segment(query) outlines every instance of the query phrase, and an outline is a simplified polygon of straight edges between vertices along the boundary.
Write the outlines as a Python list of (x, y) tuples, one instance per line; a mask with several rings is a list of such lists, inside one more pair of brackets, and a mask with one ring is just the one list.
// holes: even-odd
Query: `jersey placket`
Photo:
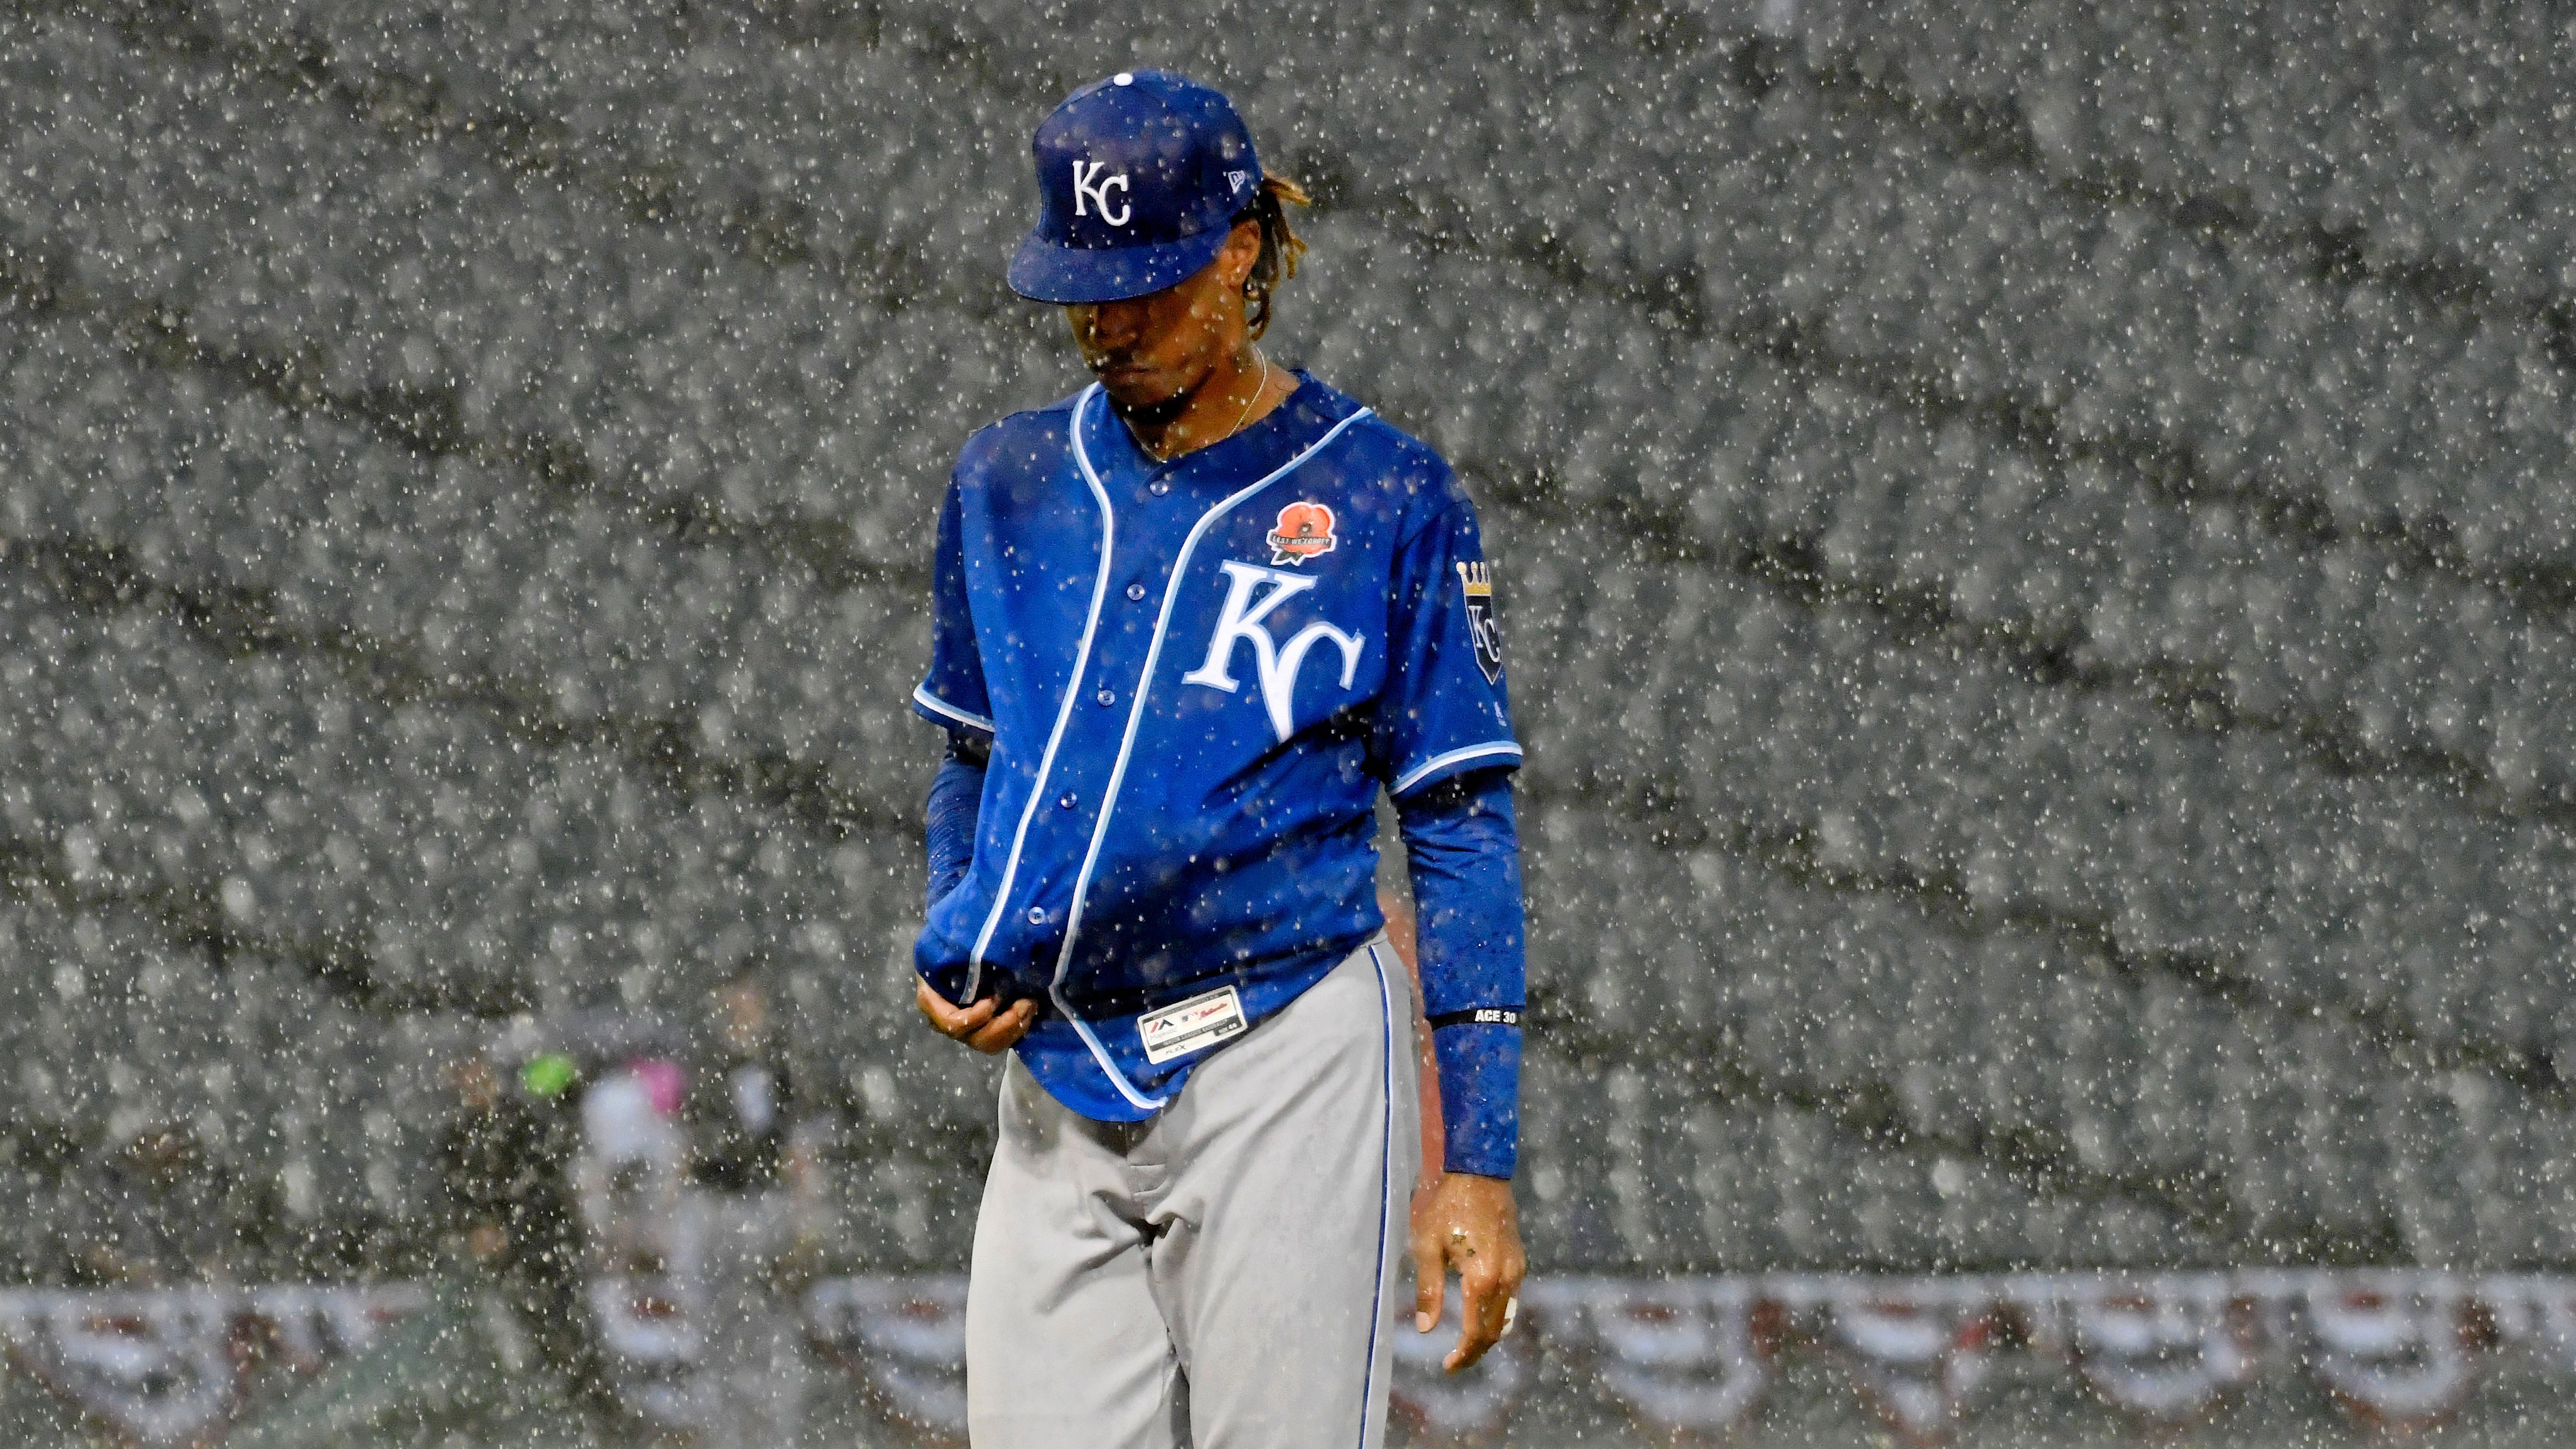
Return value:
[[(1149, 459), (1103, 400), (1099, 424), (1089, 431), (1090, 457), (1108, 493), (1120, 506), (1131, 542), (1114, 561), (1110, 593), (1116, 627), (1104, 628), (1104, 648), (1095, 659), (1090, 682), (1094, 706), (1110, 710), (1148, 685), (1141, 673), (1150, 647), (1156, 609), (1168, 585), (1186, 520), (1176, 529), (1173, 518), (1186, 511), (1188, 492), (1173, 477), (1201, 455), (1195, 453), (1164, 462)], [(1124, 712), (1119, 711), (1117, 733), (1123, 734)], [(1107, 747), (1114, 753), (1118, 740), (1113, 736)]]
[(1151, 687), (1145, 673), (1156, 661), (1155, 630), (1170, 592), (1183, 543), (1208, 504), (1181, 478), (1201, 452), (1160, 464), (1146, 458), (1101, 397), (1091, 417), (1078, 410), (1073, 425), (1083, 437), (1077, 466), (1086, 464), (1117, 516), (1102, 617), (1066, 743), (1080, 767), (1078, 785), (1071, 773), (1056, 804), (1066, 840), (1083, 866), (1061, 884), (1064, 905), (1054, 945), (1060, 959), (1034, 961), (1059, 1011), (1081, 1033), (1113, 1085), (1140, 1109), (1160, 1106), (1125, 1080), (1093, 1028), (1064, 998), (1080, 930), (1084, 882), (1096, 858), (1102, 811), (1111, 809), (1122, 768), (1153, 749), (1145, 734), (1151, 712), (1140, 713), (1137, 697)]
[[(1119, 515), (1119, 534), (1096, 648), (1083, 686), (1086, 696), (1082, 709), (1088, 796), (1069, 809), (1087, 837), (1103, 804), (1108, 771), (1120, 749), (1132, 702), (1152, 684), (1143, 676), (1161, 603), (1170, 585), (1180, 545), (1207, 502), (1185, 475), (1206, 450), (1164, 462), (1148, 458), (1103, 400), (1085, 436), (1088, 458)], [(1140, 725), (1136, 751), (1151, 750), (1143, 732), (1151, 723), (1150, 713)]]
[(1087, 446), (1068, 461), (1068, 485), (1107, 507), (1108, 557), (1099, 565), (1107, 574), (1081, 675), (1068, 682), (1074, 695), (1042, 780), (1032, 782), (1027, 837), (1013, 853), (1015, 860), (1071, 863), (1011, 881), (1010, 899), (995, 902), (995, 916), (1010, 919), (1029, 946), (1028, 969), (1041, 985), (1049, 983), (1073, 917), (1079, 863), (1087, 854), (1128, 724), (1128, 706), (1140, 687), (1154, 622), (1179, 545), (1196, 513), (1175, 521), (1188, 502), (1171, 475), (1196, 458), (1196, 454), (1153, 467), (1097, 393), (1073, 420)]

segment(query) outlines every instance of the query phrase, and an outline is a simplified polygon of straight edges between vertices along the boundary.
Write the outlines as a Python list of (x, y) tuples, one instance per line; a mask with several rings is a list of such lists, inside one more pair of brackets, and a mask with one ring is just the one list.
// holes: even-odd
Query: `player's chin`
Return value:
[(1180, 392), (1178, 382), (1165, 369), (1146, 367), (1110, 367), (1096, 370), (1095, 374), (1103, 389), (1117, 406), (1128, 411), (1149, 410), (1167, 403)]

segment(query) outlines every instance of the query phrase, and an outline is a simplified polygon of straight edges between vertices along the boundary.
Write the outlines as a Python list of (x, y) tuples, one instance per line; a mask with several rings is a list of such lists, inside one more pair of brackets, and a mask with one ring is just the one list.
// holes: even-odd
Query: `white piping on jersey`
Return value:
[(993, 720), (967, 712), (928, 693), (925, 685), (916, 687), (912, 695), (914, 702), (941, 716), (992, 734), (997, 731)]
[[(1102, 531), (1099, 571), (1073, 667), (1056, 720), (1045, 747), (1021, 817), (1016, 828), (992, 908), (972, 949), (964, 1002), (970, 1006), (976, 998), (984, 956), (1006, 908), (1028, 830), (1044, 796), (1054, 760), (1079, 695), (1111, 573), (1115, 513), (1106, 491), (1085, 461), (1081, 469), (1101, 511)], [(1072, 433), (1078, 460), (1083, 407), (1101, 388), (1095, 383), (1076, 399), (1072, 412)]]
[[(1161, 604), (1118, 751), (1086, 854), (1076, 880), (1063, 944), (1049, 991), (1056, 1006), (1075, 1027), (1106, 1075), (1128, 1101), (1141, 1110), (1157, 1110), (1168, 1099), (1147, 1097), (1138, 1091), (1116, 1067), (1091, 1027), (1071, 1010), (1060, 991), (1074, 953), (1087, 892), (1127, 768), (1182, 579), (1198, 542), (1217, 518), (1285, 477), (1355, 424), (1375, 414), (1364, 406), (1333, 426), (1327, 433), (1269, 474), (1213, 506), (1198, 519), (1184, 541), (1169, 572)], [(1100, 487), (1083, 444), (1078, 406), (1072, 436), (1076, 461), (1096, 491)]]
[(1522, 746), (1510, 741), (1498, 741), (1464, 747), (1445, 752), (1422, 762), (1396, 780), (1389, 790), (1390, 795), (1399, 795), (1426, 776), (1458, 761), (1486, 756), (1523, 758)]

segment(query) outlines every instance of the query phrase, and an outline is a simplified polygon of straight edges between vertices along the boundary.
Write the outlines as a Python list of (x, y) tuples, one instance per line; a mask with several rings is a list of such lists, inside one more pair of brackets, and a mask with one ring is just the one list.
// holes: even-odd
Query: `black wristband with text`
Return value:
[(1435, 1030), (1451, 1026), (1475, 1024), (1519, 1027), (1521, 1023), (1521, 1008), (1484, 1007), (1441, 1013), (1427, 1017), (1428, 1024)]

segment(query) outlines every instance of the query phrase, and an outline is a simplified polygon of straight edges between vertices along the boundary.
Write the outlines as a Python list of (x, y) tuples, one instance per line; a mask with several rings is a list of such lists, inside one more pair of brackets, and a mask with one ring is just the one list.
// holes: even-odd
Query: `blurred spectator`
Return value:
[(488, 1058), (478, 1052), (455, 1064), (449, 1075), (459, 1110), (440, 1140), (441, 1188), (448, 1221), (466, 1257), (514, 1279), (534, 1281), (572, 1266), (579, 1247), (579, 1228), (564, 1168), (569, 1146), (568, 1130), (558, 1115), (508, 1093)]
[(546, 1362), (584, 1403), (604, 1411), (615, 1407), (582, 1294), (585, 1264), (580, 1219), (569, 1167), (576, 1147), (575, 1126), (567, 1109), (574, 1076), (555, 1056), (530, 1061), (521, 1093), (508, 1090), (487, 1055), (478, 1051), (462, 1059), (449, 1072), (459, 1111), (443, 1135), (439, 1154), (442, 1196), (458, 1249), (468, 1266), (490, 1276)]
[(747, 969), (723, 983), (714, 994), (714, 1040), (693, 1066), (682, 1116), (687, 1133), (691, 1254), (680, 1284), (690, 1312), (702, 1324), (706, 1355), (700, 1387), (706, 1401), (701, 1443), (715, 1449), (791, 1445), (799, 1435), (808, 1378), (795, 1295), (812, 1254), (818, 1187), (810, 1143), (800, 1129), (788, 1059), (772, 1028), (767, 992), (758, 976)]
[(235, 1219), (232, 1176), (209, 1155), (192, 1126), (166, 1118), (142, 1125), (75, 1176), (64, 1247), (69, 1261), (68, 1282), (84, 1286), (164, 1286), (228, 1278), (233, 1257), (230, 1225)]
[(574, 1076), (557, 1058), (531, 1062), (520, 1091), (512, 1091), (487, 1054), (477, 1049), (454, 1064), (445, 1074), (457, 1111), (440, 1136), (438, 1197), (451, 1251), (448, 1267), (430, 1286), (430, 1301), (364, 1352), (334, 1365), (285, 1403), (234, 1437), (241, 1449), (340, 1449), (398, 1443), (593, 1444), (627, 1435), (635, 1426), (614, 1397), (583, 1295), (584, 1244), (568, 1170), (577, 1137), (567, 1107)]
[(662, 1274), (681, 1253), (676, 1244), (687, 1148), (676, 1122), (684, 1090), (683, 1075), (674, 1064), (657, 1057), (629, 1061), (588, 1089), (581, 1099), (582, 1149), (576, 1176), (581, 1202), (594, 1237), (596, 1257), (604, 1271), (614, 1274)]

